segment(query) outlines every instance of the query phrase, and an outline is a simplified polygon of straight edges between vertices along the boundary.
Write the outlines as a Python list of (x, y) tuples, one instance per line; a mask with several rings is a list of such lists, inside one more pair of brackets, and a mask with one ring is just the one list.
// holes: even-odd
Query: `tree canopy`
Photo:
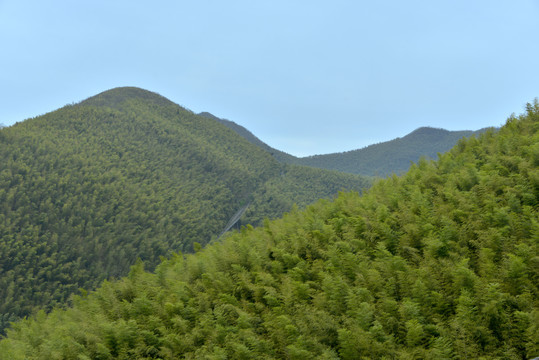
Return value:
[(80, 288), (93, 289), (105, 279), (125, 276), (138, 257), (144, 261), (148, 269), (153, 269), (162, 257), (178, 251), (191, 252), (195, 243), (204, 245), (218, 236), (234, 213), (248, 202), (253, 202), (240, 223), (261, 223), (264, 218), (274, 218), (291, 209), (294, 203), (304, 206), (322, 197), (332, 198), (339, 190), (350, 189), (360, 190), (371, 183), (368, 179), (329, 171), (307, 170), (278, 163), (270, 154), (255, 146), (215, 120), (199, 116), (154, 93), (136, 88), (118, 88), (36, 118), (0, 130), (0, 282), (0, 332), (11, 320), (31, 314), (40, 308), (48, 309), (65, 303), (70, 295)]
[(499, 132), (489, 131), (479, 137), (460, 141), (449, 153), (441, 155), (437, 161), (422, 160), (403, 176), (380, 180), (363, 196), (353, 192), (340, 194), (334, 201), (322, 200), (304, 210), (294, 209), (281, 219), (266, 222), (258, 229), (249, 226), (193, 254), (176, 254), (156, 267), (154, 272), (145, 271), (143, 262), (137, 263), (125, 279), (104, 283), (94, 292), (73, 297), (71, 309), (58, 310), (16, 323), (0, 343), (0, 359), (173, 359), (177, 358), (354, 359), (363, 358), (398, 359), (465, 359), (476, 358), (523, 359), (539, 355), (539, 103), (528, 104), (526, 114), (510, 118)]

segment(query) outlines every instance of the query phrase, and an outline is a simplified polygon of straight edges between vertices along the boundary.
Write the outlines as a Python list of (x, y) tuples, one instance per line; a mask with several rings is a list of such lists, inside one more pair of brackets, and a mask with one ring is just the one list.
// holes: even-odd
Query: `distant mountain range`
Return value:
[(263, 142), (245, 128), (229, 120), (221, 119), (209, 113), (205, 112), (198, 115), (215, 119), (235, 131), (249, 141), (272, 154), (277, 160), (284, 163), (305, 165), (320, 168), (370, 176), (386, 176), (393, 173), (400, 174), (408, 170), (412, 162), (416, 162), (422, 157), (436, 159), (438, 153), (444, 153), (453, 147), (460, 139), (482, 133), (489, 128), (485, 128), (475, 131), (466, 130), (462, 131), (450, 131), (443, 129), (428, 127), (422, 127), (401, 138), (375, 144), (359, 149), (345, 152), (311, 156), (299, 158), (271, 147)]

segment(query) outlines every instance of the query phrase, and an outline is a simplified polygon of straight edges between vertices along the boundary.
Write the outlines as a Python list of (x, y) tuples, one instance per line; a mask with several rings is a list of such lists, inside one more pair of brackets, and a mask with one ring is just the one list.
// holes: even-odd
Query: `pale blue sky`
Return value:
[(296, 155), (305, 155), (351, 150), (404, 135), (421, 126), (432, 126), (455, 130), (501, 125), (512, 112), (521, 113), (526, 103), (539, 96), (539, 0), (519, 1), (293, 1), (116, 1), (53, 1), (0, 0), (0, 122), (7, 125), (54, 110), (68, 103), (77, 102), (102, 91), (119, 86), (137, 86), (156, 92), (196, 112), (207, 111), (245, 126), (269, 145)]

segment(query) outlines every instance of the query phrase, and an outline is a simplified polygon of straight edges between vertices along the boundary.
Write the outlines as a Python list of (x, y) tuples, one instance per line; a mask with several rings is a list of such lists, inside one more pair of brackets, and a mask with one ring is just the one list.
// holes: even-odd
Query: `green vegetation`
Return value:
[(378, 181), (363, 197), (353, 193), (342, 193), (333, 202), (322, 200), (302, 211), (294, 210), (279, 220), (267, 221), (259, 228), (247, 227), (192, 255), (178, 254), (160, 264), (153, 273), (145, 272), (142, 262), (133, 267), (128, 277), (118, 281), (106, 282), (95, 292), (73, 297), (73, 308), (38, 314), (35, 318), (17, 322), (0, 343), (0, 359), (174, 359), (179, 358), (234, 359), (271, 358), (304, 359), (357, 359), (361, 358), (398, 359), (524, 359), (539, 355), (539, 103), (527, 106), (527, 114), (510, 120), (498, 133), (490, 131), (479, 137), (460, 141), (457, 146), (434, 162), (422, 160), (403, 176)]
[(231, 121), (218, 118), (211, 114), (206, 112), (199, 115), (217, 120), (254, 144), (268, 152), (281, 163), (302, 165), (354, 174), (383, 177), (393, 174), (401, 174), (409, 169), (412, 162), (417, 162), (423, 157), (435, 159), (438, 153), (443, 153), (449, 150), (462, 138), (481, 134), (488, 129), (483, 129), (476, 131), (454, 131), (425, 127), (420, 128), (401, 138), (368, 146), (364, 148), (345, 152), (311, 156), (299, 158), (273, 148), (263, 142), (245, 128)]
[[(242, 223), (255, 223), (267, 217), (274, 218), (291, 209), (294, 203), (305, 205), (323, 197), (331, 197), (342, 189), (361, 189), (370, 183), (362, 177), (340, 176), (331, 171), (304, 170), (310, 177), (293, 176), (299, 168), (280, 164), (266, 152), (251, 144), (218, 122), (192, 113), (156, 94), (136, 88), (118, 88), (81, 102), (0, 130), (0, 286), (0, 332), (11, 320), (31, 314), (40, 308), (48, 309), (65, 303), (71, 294), (80, 288), (93, 289), (105, 279), (127, 275), (130, 267), (140, 257), (151, 270), (160, 262), (160, 258), (177, 251), (192, 252), (195, 242), (204, 245), (219, 235), (232, 215), (248, 201), (252, 201), (248, 216), (241, 219)], [(267, 204), (260, 200), (261, 196), (277, 199)]]
[[(302, 208), (312, 202), (304, 201), (309, 198), (309, 194), (326, 192), (330, 194), (336, 194), (344, 188), (352, 189), (353, 185), (358, 183), (355, 175), (342, 173), (335, 171), (326, 171), (320, 174), (319, 169), (310, 167), (295, 165), (288, 165), (279, 177), (275, 177), (267, 181), (259, 190), (252, 206), (247, 211), (246, 218), (253, 221), (248, 222), (244, 221), (247, 224), (262, 224), (264, 218), (259, 215), (276, 210), (282, 214), (292, 209), (292, 205)], [(291, 199), (298, 199), (292, 203)]]
[(384, 177), (393, 174), (401, 174), (408, 170), (413, 162), (417, 163), (422, 156), (431, 159), (436, 159), (438, 153), (443, 153), (451, 149), (461, 138), (476, 135), (486, 131), (486, 129), (475, 131), (451, 131), (426, 127), (422, 127), (403, 137), (373, 145), (360, 149), (346, 152), (311, 156), (298, 159), (296, 163), (304, 165), (356, 174), (371, 176), (380, 176)]
[(224, 119), (219, 118), (207, 112), (203, 112), (198, 115), (216, 120), (234, 131), (247, 140), (251, 143), (261, 148), (271, 154), (274, 158), (280, 162), (285, 163), (291, 164), (296, 162), (297, 158), (289, 154), (271, 147), (262, 141), (253, 134), (248, 130), (232, 121)]

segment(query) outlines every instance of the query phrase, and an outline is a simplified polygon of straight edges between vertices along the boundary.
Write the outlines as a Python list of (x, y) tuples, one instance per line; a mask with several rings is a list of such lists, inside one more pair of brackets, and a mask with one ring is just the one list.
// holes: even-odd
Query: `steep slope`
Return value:
[(401, 178), (395, 176), (378, 182), (362, 197), (355, 193), (342, 194), (333, 202), (321, 201), (303, 211), (295, 211), (258, 229), (247, 228), (193, 255), (178, 255), (158, 266), (154, 274), (145, 272), (141, 263), (134, 267), (128, 277), (117, 282), (106, 283), (94, 293), (75, 298), (73, 308), (17, 323), (0, 344), (0, 359), (76, 358), (125, 359), (225, 358), (348, 359), (371, 358), (406, 359), (470, 359), (483, 358), (526, 359), (539, 355), (539, 103), (527, 106), (527, 115), (510, 119), (501, 130), (463, 141), (436, 162), (421, 161)]
[[(203, 245), (219, 235), (232, 215), (249, 200), (255, 202), (267, 182), (282, 178), (289, 170), (266, 153), (216, 121), (193, 114), (157, 94), (135, 88), (118, 88), (0, 131), (0, 246), (0, 329), (16, 317), (29, 315), (37, 307), (49, 307), (62, 303), (79, 288), (94, 289), (103, 279), (125, 275), (138, 257), (145, 261), (150, 269), (172, 251), (192, 251), (195, 241)], [(248, 209), (253, 216), (241, 218), (242, 223), (252, 222), (252, 218), (276, 217), (289, 210), (294, 203), (307, 204), (321, 197), (332, 197), (334, 189), (360, 189), (369, 183), (361, 178), (339, 177), (327, 171), (318, 173), (317, 184), (329, 183), (309, 192), (289, 192), (285, 203), (258, 209), (254, 205)], [(311, 183), (311, 178), (295, 178), (292, 183), (299, 188)]]

